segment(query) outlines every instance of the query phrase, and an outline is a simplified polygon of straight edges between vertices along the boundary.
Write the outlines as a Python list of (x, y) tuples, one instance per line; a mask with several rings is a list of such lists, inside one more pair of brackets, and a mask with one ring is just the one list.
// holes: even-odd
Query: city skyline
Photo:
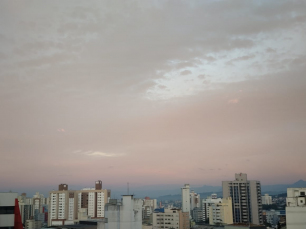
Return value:
[(22, 190), (56, 189), (58, 184), (65, 183), (72, 187), (86, 187), (96, 180), (102, 180), (104, 188), (125, 187), (127, 182), (137, 187), (149, 185), (184, 184), (221, 186), (221, 181), (230, 180), (234, 173), (247, 173), (250, 180), (260, 180), (262, 185), (273, 184), (291, 184), (301, 179), (306, 180), (305, 155), (306, 117), (306, 33), (306, 2), (302, 1), (173, 1), (94, 1), (90, 2), (78, 1), (27, 2), (2, 0), (0, 4), (0, 106), (0, 174), (1, 191)]

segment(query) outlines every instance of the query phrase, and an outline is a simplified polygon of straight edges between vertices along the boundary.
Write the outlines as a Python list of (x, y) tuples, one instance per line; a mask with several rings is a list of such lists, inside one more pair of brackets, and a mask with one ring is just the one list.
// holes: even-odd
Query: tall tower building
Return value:
[(259, 225), (263, 223), (262, 213), (261, 190), (261, 186), (260, 181), (251, 180), (253, 181), (247, 180), (247, 174), (241, 173), (237, 173), (239, 174), (235, 174), (235, 181), (222, 181), (223, 194), (223, 198), (232, 197), (233, 217), (233, 223), (251, 223)]
[(190, 188), (189, 184), (185, 184), (184, 187), (181, 188), (182, 196), (182, 212), (188, 212), (189, 216), (190, 214)]

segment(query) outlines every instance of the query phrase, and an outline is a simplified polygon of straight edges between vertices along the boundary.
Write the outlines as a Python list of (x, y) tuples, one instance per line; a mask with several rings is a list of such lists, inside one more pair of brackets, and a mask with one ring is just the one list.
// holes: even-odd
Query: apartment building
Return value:
[(235, 181), (222, 181), (223, 193), (223, 198), (232, 197), (233, 217), (233, 223), (252, 223), (258, 225), (263, 224), (262, 211), (261, 189), (261, 185), (259, 181), (251, 180), (247, 180), (247, 174), (241, 173), (237, 173), (239, 174), (235, 174)]
[(202, 199), (201, 206), (202, 214), (202, 221), (208, 221), (210, 217), (210, 212), (209, 210), (210, 206), (220, 203), (222, 203), (222, 199), (217, 197), (217, 194), (212, 194), (211, 196), (206, 198), (207, 199)]
[(18, 196), (19, 207), (21, 216), (22, 224), (25, 225), (26, 221), (27, 220), (31, 219), (33, 216), (33, 204), (30, 204), (31, 201), (28, 199), (31, 199), (26, 197), (26, 193), (22, 193), (21, 196)]
[(191, 211), (195, 209), (193, 208), (199, 208), (201, 203), (200, 200), (200, 194), (195, 193), (193, 190), (192, 190), (190, 194), (190, 209)]
[(209, 220), (209, 224), (212, 225), (218, 225), (233, 224), (232, 202), (232, 199), (229, 197), (227, 198), (223, 198), (221, 202), (222, 203), (216, 203), (209, 206), (209, 216), (210, 214)]
[(289, 188), (287, 189), (286, 208), (286, 215), (287, 229), (305, 229), (306, 225), (306, 197), (305, 192), (306, 194), (306, 188)]
[(181, 188), (182, 198), (182, 212), (188, 212), (189, 216), (191, 214), (190, 211), (191, 210), (190, 207), (190, 188), (189, 184), (185, 184), (184, 187)]
[(150, 199), (149, 197), (145, 197), (145, 199), (143, 201), (142, 211), (142, 215), (143, 219), (149, 219), (152, 214), (155, 208), (156, 210), (157, 206), (157, 199)]
[(272, 205), (272, 197), (268, 195), (270, 194), (264, 194), (266, 195), (262, 196), (262, 204), (265, 205)]
[(84, 213), (84, 209), (86, 209), (86, 213), (89, 218), (95, 219), (104, 218), (104, 207), (110, 197), (110, 190), (102, 189), (102, 181), (95, 181), (95, 188), (86, 188), (76, 191), (68, 190), (68, 184), (59, 184), (59, 191), (50, 191), (50, 202), (48, 219), (48, 226), (55, 225), (62, 225), (73, 224), (78, 221), (79, 211)]
[(180, 209), (165, 209), (162, 211), (158, 211), (153, 213), (153, 229), (157, 229), (161, 228), (166, 229), (190, 229), (189, 214), (188, 212), (184, 212)]

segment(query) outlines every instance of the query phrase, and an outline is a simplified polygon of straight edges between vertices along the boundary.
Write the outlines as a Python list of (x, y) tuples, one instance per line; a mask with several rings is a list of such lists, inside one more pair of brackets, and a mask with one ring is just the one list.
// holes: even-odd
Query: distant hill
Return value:
[[(291, 188), (306, 187), (306, 181), (302, 180), (300, 180), (292, 184), (287, 184), (267, 185), (262, 185), (262, 194), (266, 193), (272, 195), (277, 195), (287, 193), (287, 188)], [(194, 190), (195, 192), (200, 194), (201, 198), (205, 198), (213, 193), (217, 193), (218, 197), (222, 197), (222, 187), (220, 186), (211, 186), (203, 185), (205, 186), (197, 187), (191, 187), (191, 190)], [(152, 195), (152, 198), (156, 198), (159, 200), (179, 200), (181, 199), (180, 188), (179, 189), (171, 190), (166, 190), (169, 191), (173, 191), (171, 192), (170, 192), (166, 195), (161, 195), (157, 197), (156, 194), (159, 192), (155, 192), (155, 195)]]
[(274, 193), (276, 194), (281, 193), (285, 193), (287, 192), (287, 188), (293, 188), (306, 187), (306, 181), (302, 180), (300, 180), (292, 184), (287, 184), (269, 185), (262, 185), (262, 193), (267, 193), (271, 194)]

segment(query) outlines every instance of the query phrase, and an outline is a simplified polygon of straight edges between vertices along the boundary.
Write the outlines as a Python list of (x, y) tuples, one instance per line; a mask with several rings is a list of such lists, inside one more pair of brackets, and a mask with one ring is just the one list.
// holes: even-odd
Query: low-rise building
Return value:
[(164, 211), (157, 211), (153, 213), (153, 229), (167, 228), (180, 229), (190, 229), (189, 213), (188, 212), (184, 212), (180, 209), (174, 209), (164, 209)]
[(33, 219), (34, 220), (26, 220), (25, 225), (25, 229), (38, 229), (42, 228), (42, 221), (37, 221)]

